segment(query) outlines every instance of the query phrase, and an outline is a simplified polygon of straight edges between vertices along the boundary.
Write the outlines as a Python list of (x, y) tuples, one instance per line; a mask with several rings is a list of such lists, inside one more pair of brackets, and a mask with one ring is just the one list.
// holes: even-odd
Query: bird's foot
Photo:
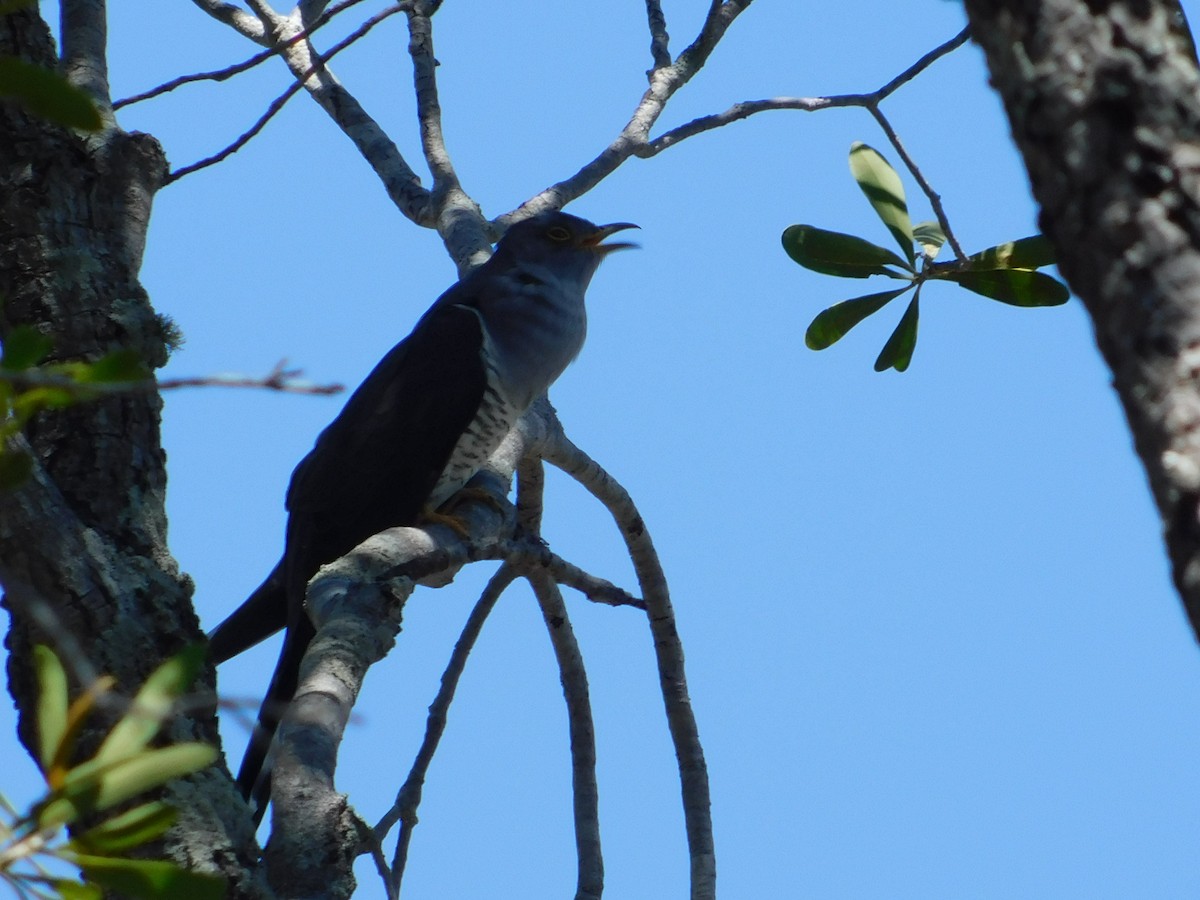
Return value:
[(465, 486), (438, 508), (424, 510), (421, 517), (421, 523), (443, 525), (449, 528), (465, 540), (471, 537), (470, 531), (463, 519), (455, 514), (455, 510), (463, 503), (469, 501), (481, 501), (493, 507), (503, 516), (507, 514), (506, 504), (492, 492), (482, 487)]

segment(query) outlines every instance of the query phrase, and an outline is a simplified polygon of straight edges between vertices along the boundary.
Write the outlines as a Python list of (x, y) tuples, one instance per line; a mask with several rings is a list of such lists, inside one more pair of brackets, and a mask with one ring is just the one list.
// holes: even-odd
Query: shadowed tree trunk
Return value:
[[(119, 691), (130, 694), (165, 657), (202, 637), (191, 603), (191, 585), (166, 548), (165, 459), (159, 437), (160, 396), (150, 390), (125, 393), (35, 417), (27, 430), (28, 448), (35, 461), (34, 475), (15, 491), (0, 491), (0, 571), (14, 623), (7, 639), (9, 687), (21, 711), (20, 736), (28, 749), (34, 747), (32, 643), (55, 644), (73, 672), (102, 672), (116, 676)], [(103, 131), (85, 137), (30, 115), (13, 102), (0, 103), (0, 337), (19, 325), (31, 325), (54, 340), (51, 361), (94, 360), (115, 349), (132, 349), (151, 367), (161, 366), (168, 357), (164, 329), (137, 280), (153, 196), (168, 170), (161, 147), (148, 135), (126, 134), (112, 124), (103, 65), (103, 6), (80, 4), (74, 19), (64, 21), (66, 75), (96, 98), (108, 124)], [(227, 896), (258, 896), (246, 877), (257, 854), (244, 807), (224, 774), (214, 768), (174, 784), (165, 795), (182, 813), (166, 840), (164, 854), (190, 866), (227, 875), (233, 886)], [(49, 68), (59, 65), (50, 33), (35, 9), (0, 15), (0, 51)], [(199, 739), (220, 746), (212, 710), (176, 722), (169, 731), (173, 740)], [(83, 749), (94, 749), (99, 732), (84, 736)], [(201, 689), (213, 690), (211, 668)]]
[(1193, 46), (1177, 4), (1160, 0), (966, 0), (973, 32), (985, 51), (994, 85), (1002, 97), (1041, 212), (1041, 225), (1058, 252), (1059, 267), (1092, 316), (1097, 343), (1110, 368), (1161, 516), (1174, 578), (1195, 632), (1200, 635), (1200, 83)]

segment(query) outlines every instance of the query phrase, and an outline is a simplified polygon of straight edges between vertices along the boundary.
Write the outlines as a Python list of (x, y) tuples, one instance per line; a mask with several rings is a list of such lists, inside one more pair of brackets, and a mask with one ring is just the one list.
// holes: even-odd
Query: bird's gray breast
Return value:
[(498, 291), (482, 298), (477, 307), (466, 307), (479, 316), (483, 338), (481, 357), (485, 370), (486, 384), (478, 411), (456, 443), (448, 462), (430, 496), (429, 506), (437, 509), (481, 469), (515, 423), (537, 397), (546, 391), (581, 349), (587, 331), (582, 287), (557, 282), (551, 274), (538, 269), (519, 269), (501, 278)]

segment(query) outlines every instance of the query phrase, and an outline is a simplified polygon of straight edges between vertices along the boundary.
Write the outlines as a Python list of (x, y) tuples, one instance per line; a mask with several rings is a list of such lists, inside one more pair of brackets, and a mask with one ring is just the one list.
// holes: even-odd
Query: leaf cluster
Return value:
[[(37, 762), (47, 784), (47, 792), (28, 812), (0, 825), (0, 877), (26, 896), (59, 897), (68, 900), (99, 900), (107, 889), (129, 897), (189, 900), (220, 900), (225, 886), (217, 876), (190, 872), (168, 861), (126, 858), (125, 854), (160, 837), (175, 822), (176, 810), (162, 801), (145, 802), (83, 826), (144, 793), (211, 765), (218, 755), (214, 747), (198, 741), (151, 747), (152, 742), (174, 711), (176, 701), (192, 685), (204, 657), (203, 646), (192, 647), (164, 662), (146, 681), (90, 759), (74, 763), (83, 726), (102, 698), (112, 698), (113, 679), (101, 678), (70, 702), (67, 675), (56, 653), (43, 645), (33, 649), (39, 687), (36, 717), (38, 737)], [(83, 881), (50, 875), (36, 857), (68, 864), (80, 871)], [(76, 826), (76, 833), (66, 841), (59, 836), (64, 826)]]
[(813, 350), (825, 349), (842, 338), (851, 328), (909, 291), (914, 295), (874, 364), (875, 371), (907, 370), (916, 346), (921, 288), (929, 281), (946, 281), (998, 302), (1021, 307), (1055, 306), (1065, 303), (1070, 296), (1065, 284), (1037, 269), (1054, 264), (1053, 250), (1044, 236), (1032, 236), (991, 247), (954, 262), (937, 264), (934, 260), (947, 239), (938, 221), (911, 223), (901, 178), (880, 153), (862, 142), (853, 143), (850, 153), (850, 172), (901, 250), (900, 254), (857, 236), (800, 224), (789, 226), (782, 234), (783, 248), (796, 263), (819, 273), (836, 277), (863, 279), (878, 274), (904, 283), (901, 287), (844, 300), (819, 313), (806, 331), (806, 345)]

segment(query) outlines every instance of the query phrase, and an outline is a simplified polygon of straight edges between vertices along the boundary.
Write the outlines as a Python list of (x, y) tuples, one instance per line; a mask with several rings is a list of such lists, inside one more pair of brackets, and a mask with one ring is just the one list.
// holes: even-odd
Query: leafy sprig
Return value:
[(1037, 269), (1054, 264), (1054, 252), (1045, 237), (1038, 235), (994, 246), (957, 261), (940, 263), (934, 261), (946, 239), (942, 228), (935, 220), (912, 224), (901, 178), (881, 154), (864, 143), (853, 143), (849, 159), (852, 175), (901, 250), (900, 254), (860, 237), (801, 224), (789, 226), (782, 234), (783, 248), (796, 263), (819, 273), (836, 277), (864, 279), (876, 275), (905, 282), (901, 287), (844, 300), (818, 313), (806, 332), (806, 345), (813, 350), (825, 349), (840, 340), (851, 328), (910, 291), (913, 297), (875, 362), (875, 371), (908, 369), (917, 342), (921, 288), (929, 281), (949, 282), (995, 301), (1022, 307), (1058, 306), (1070, 298), (1066, 285)]

